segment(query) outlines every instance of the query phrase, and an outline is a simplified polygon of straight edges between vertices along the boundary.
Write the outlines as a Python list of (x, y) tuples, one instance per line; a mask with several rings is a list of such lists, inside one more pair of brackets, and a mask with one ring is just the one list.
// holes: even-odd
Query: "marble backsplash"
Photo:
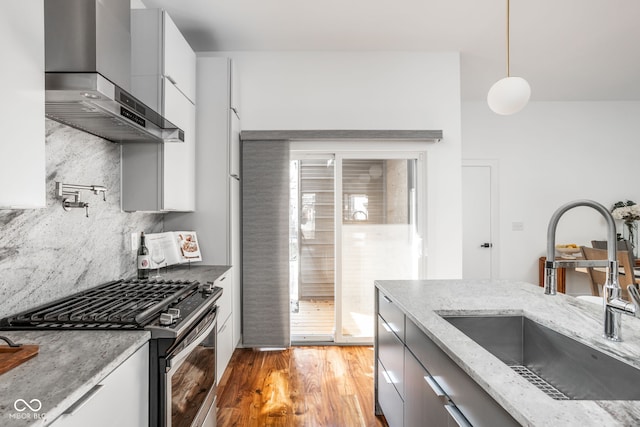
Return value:
[[(0, 318), (108, 281), (129, 276), (135, 272), (135, 254), (130, 247), (130, 233), (135, 232), (161, 232), (163, 227), (163, 214), (125, 213), (120, 210), (120, 146), (86, 133), (47, 119), (46, 124), (46, 165), (47, 205), (45, 209), (23, 210), (0, 210)], [(60, 199), (55, 197), (56, 180), (67, 184), (100, 185), (107, 187), (106, 202), (98, 195), (83, 190), (81, 200), (89, 203), (89, 218), (85, 217), (84, 209), (63, 210)], [(21, 185), (17, 176), (15, 182), (1, 185)]]

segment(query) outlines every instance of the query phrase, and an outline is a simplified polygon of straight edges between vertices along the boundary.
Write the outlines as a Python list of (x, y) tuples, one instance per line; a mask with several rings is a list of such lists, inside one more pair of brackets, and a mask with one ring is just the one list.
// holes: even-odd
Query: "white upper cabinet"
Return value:
[(45, 100), (44, 85), (44, 0), (22, 0), (14, 2), (3, 2), (0, 18), (0, 52), (2, 52), (3, 65), (0, 69), (0, 87), (2, 91), (2, 102), (0, 102), (0, 124), (5, 132), (0, 145), (0, 209), (27, 208), (41, 208), (46, 206), (45, 183), (45, 119), (44, 104)]
[(122, 208), (126, 211), (176, 211), (183, 212), (195, 210), (195, 197), (196, 89), (196, 55), (166, 12), (160, 9), (133, 9), (131, 14), (132, 60), (132, 94), (160, 113), (167, 119), (184, 131), (184, 143), (151, 144), (147, 143), (124, 144), (122, 148)]
[(230, 93), (229, 102), (230, 100), (230, 108), (234, 110), (239, 116), (240, 112), (240, 87), (238, 73), (238, 69), (234, 61), (230, 61), (229, 75)]
[(167, 13), (164, 13), (164, 70), (163, 75), (170, 81), (193, 103), (196, 104), (196, 56), (189, 45)]
[(165, 99), (166, 107), (165, 112), (167, 116), (171, 120), (185, 132), (185, 141), (181, 143), (164, 143), (163, 161), (165, 166), (163, 168), (163, 211), (193, 211), (195, 207), (195, 177), (196, 112), (195, 107), (175, 86), (165, 81)]
[(131, 60), (132, 72), (132, 90), (133, 94), (152, 107), (162, 110), (162, 82), (158, 78), (168, 80), (195, 105), (196, 99), (196, 55), (171, 19), (168, 13), (161, 9), (133, 9), (131, 13), (132, 56)]

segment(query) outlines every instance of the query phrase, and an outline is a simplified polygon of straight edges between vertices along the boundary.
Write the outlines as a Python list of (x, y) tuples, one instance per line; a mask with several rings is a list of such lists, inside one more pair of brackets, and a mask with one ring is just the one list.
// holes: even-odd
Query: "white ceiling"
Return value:
[[(456, 51), (461, 52), (461, 86), (463, 100), (482, 100), (494, 81), (506, 75), (506, 0), (194, 0), (141, 0), (148, 7), (162, 7), (168, 11), (195, 51), (333, 50)], [(532, 101), (628, 100), (640, 100), (640, 0), (511, 0), (511, 75), (525, 77), (532, 86)]]

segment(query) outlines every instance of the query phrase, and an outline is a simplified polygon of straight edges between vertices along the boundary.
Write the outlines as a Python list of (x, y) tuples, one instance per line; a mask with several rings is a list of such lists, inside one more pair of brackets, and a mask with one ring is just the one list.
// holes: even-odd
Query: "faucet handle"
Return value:
[(640, 293), (636, 285), (632, 284), (627, 287), (627, 289), (628, 293), (635, 308), (634, 315), (637, 316), (640, 314)]

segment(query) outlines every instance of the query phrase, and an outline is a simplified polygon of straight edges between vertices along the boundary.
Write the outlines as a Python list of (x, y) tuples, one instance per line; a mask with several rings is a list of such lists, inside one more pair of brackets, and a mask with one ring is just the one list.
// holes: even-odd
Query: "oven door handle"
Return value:
[(186, 358), (193, 350), (196, 347), (201, 343), (203, 339), (211, 333), (217, 326), (217, 312), (208, 323), (206, 327), (201, 331), (198, 334), (191, 343), (177, 353), (171, 356), (166, 359), (166, 366), (165, 371), (168, 373), (177, 369)]

